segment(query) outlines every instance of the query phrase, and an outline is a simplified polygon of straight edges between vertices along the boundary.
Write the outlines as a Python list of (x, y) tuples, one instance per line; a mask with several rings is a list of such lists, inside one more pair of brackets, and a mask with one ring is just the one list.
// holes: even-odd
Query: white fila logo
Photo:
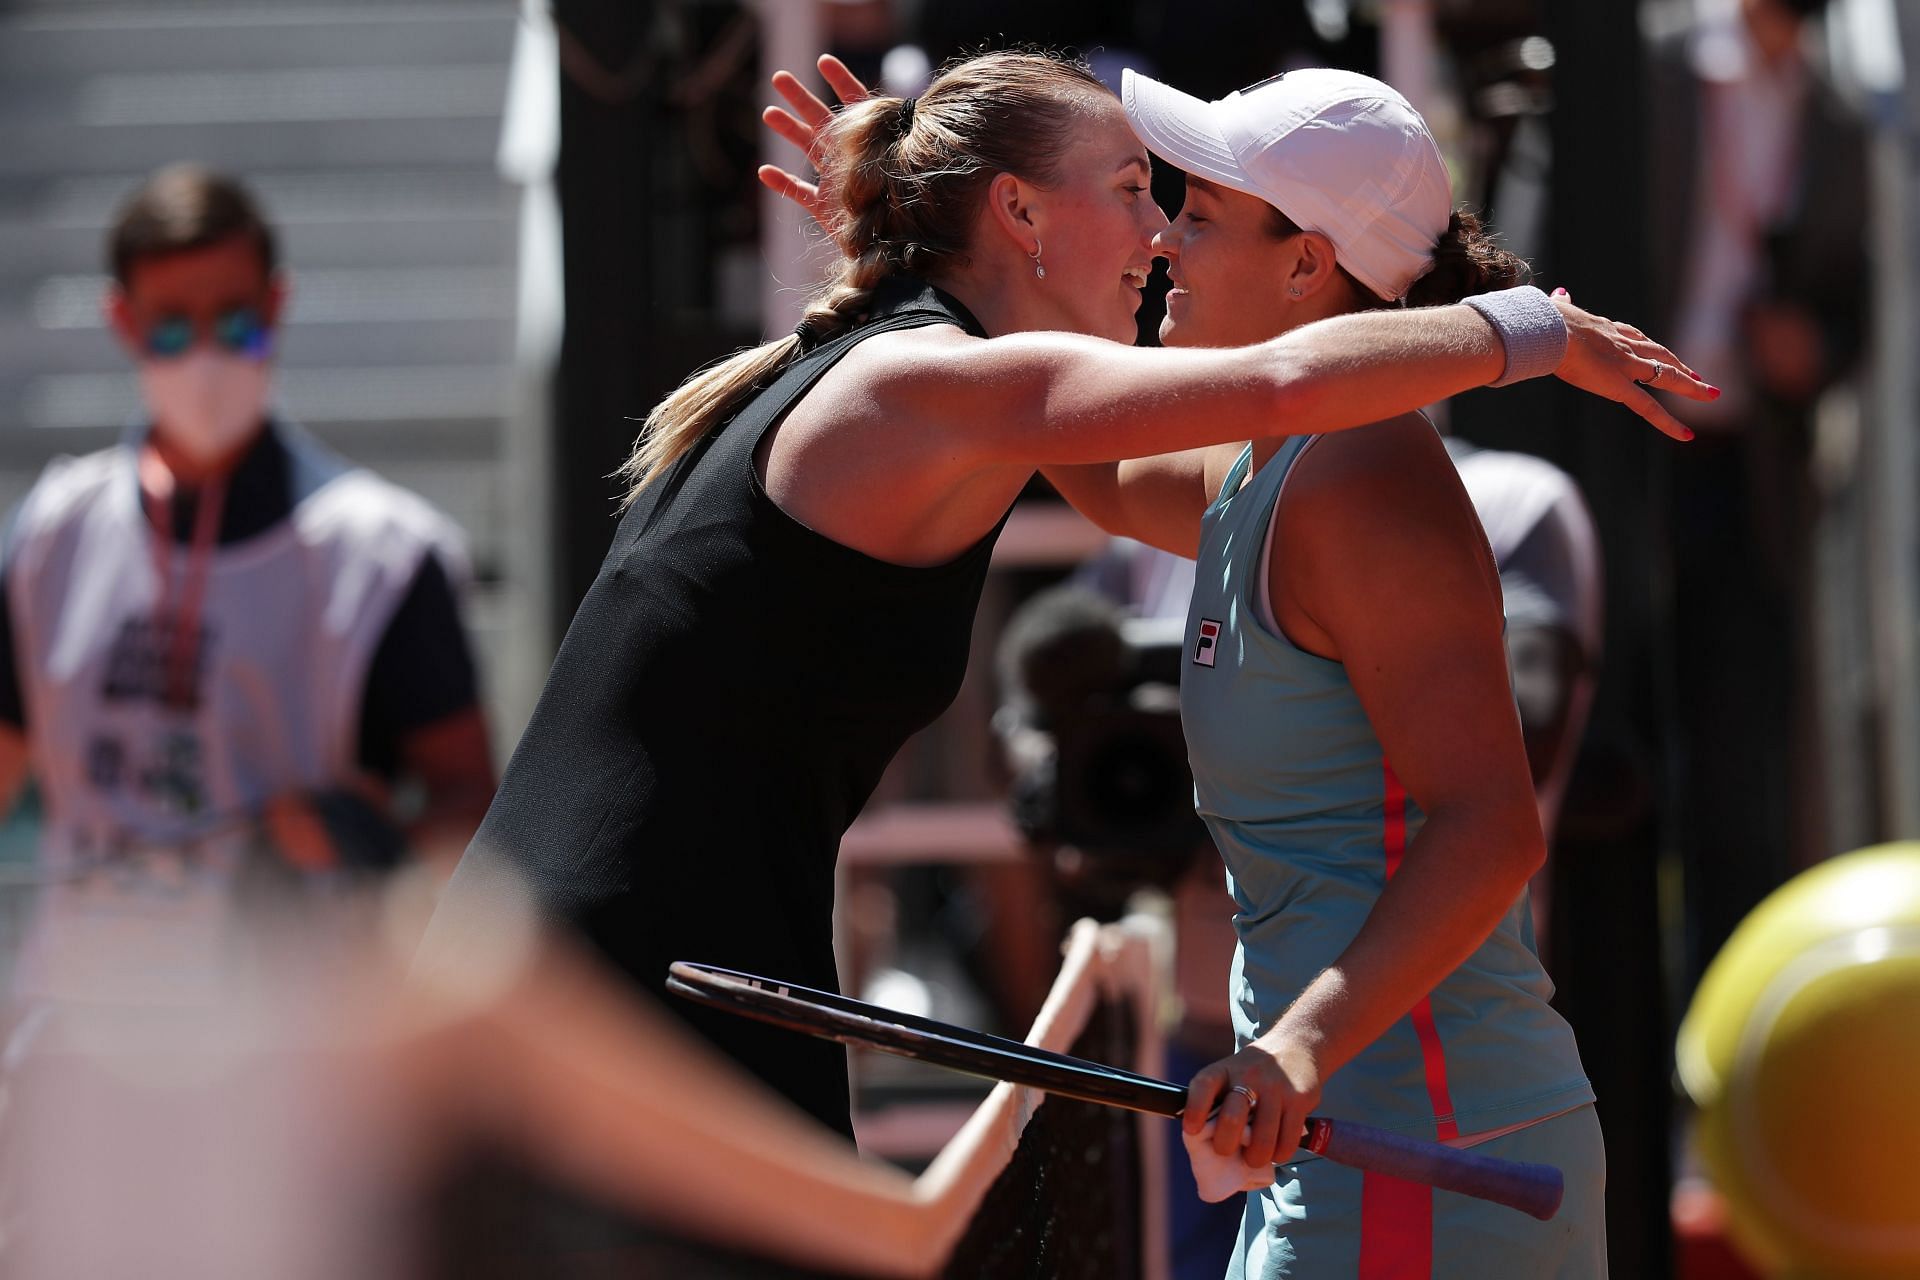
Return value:
[(1220, 621), (1204, 618), (1199, 622), (1198, 639), (1192, 660), (1195, 664), (1214, 668), (1218, 641), (1222, 625)]

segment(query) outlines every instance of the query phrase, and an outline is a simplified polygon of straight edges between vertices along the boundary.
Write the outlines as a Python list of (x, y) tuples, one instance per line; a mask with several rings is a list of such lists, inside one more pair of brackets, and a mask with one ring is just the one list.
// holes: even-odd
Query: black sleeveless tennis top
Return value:
[[(952, 702), (966, 668), (972, 623), (998, 528), (951, 562), (925, 569), (879, 561), (808, 529), (775, 505), (755, 473), (754, 450), (768, 429), (855, 344), (874, 334), (944, 322), (986, 336), (957, 300), (914, 280), (884, 285), (864, 322), (802, 357), (644, 491), (622, 520), (610, 552), (571, 625), (490, 810), (442, 899), (432, 935), (484, 918), (473, 900), (508, 866), (521, 875), (543, 907), (648, 992), (661, 993), (672, 960), (711, 963), (837, 991), (831, 926), (837, 845), (900, 746)], [(808, 1112), (850, 1135), (846, 1063), (841, 1047), (663, 997), (665, 1005)]]

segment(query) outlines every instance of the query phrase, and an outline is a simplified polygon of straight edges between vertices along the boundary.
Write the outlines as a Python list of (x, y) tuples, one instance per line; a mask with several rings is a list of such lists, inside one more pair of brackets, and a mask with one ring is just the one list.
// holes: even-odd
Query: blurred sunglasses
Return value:
[(261, 312), (252, 306), (241, 306), (222, 311), (205, 324), (198, 324), (190, 317), (183, 315), (164, 316), (149, 325), (143, 335), (143, 348), (148, 356), (164, 359), (173, 359), (184, 355), (194, 346), (197, 338), (204, 334), (223, 350), (256, 358), (265, 357), (269, 346), (270, 330)]

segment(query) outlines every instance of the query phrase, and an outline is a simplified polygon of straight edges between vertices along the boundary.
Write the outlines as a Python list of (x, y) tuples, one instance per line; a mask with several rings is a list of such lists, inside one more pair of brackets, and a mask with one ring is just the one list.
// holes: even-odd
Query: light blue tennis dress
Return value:
[[(1382, 1280), (1386, 1277), (1597, 1277), (1606, 1275), (1603, 1211), (1604, 1158), (1592, 1098), (1570, 1027), (1548, 1004), (1553, 988), (1533, 949), (1530, 914), (1522, 892), (1488, 939), (1426, 998), (1326, 1083), (1318, 1113), (1563, 1167), (1567, 1202), (1553, 1221), (1542, 1224), (1513, 1210), (1336, 1166), (1311, 1156), (1280, 1168), (1274, 1187), (1249, 1195), (1230, 1277)], [(1237, 1041), (1242, 1046), (1271, 1026), (1306, 986), (1352, 942), (1424, 819), (1394, 774), (1342, 665), (1301, 650), (1262, 621), (1260, 576), (1270, 520), (1286, 473), (1314, 437), (1294, 437), (1248, 481), (1253, 449), (1244, 450), (1204, 519), (1182, 671), (1181, 706), (1201, 814), (1226, 863), (1238, 937), (1230, 994)]]

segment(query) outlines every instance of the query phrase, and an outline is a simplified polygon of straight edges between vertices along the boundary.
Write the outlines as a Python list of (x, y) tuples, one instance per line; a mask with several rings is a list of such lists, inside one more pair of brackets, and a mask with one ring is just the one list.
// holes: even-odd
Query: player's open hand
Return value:
[[(782, 69), (772, 76), (773, 87), (789, 105), (789, 109), (771, 105), (763, 111), (762, 121), (776, 134), (802, 150), (817, 169), (818, 131), (832, 118), (833, 110), (791, 73)], [(817, 185), (782, 167), (769, 164), (758, 169), (759, 180), (773, 192), (800, 205), (819, 224), (826, 226), (826, 208)], [(869, 90), (840, 60), (829, 54), (818, 59), (817, 68), (843, 106), (869, 98)]]
[(1551, 298), (1568, 326), (1569, 347), (1555, 376), (1571, 385), (1626, 406), (1661, 431), (1678, 440), (1691, 440), (1694, 434), (1649, 393), (1654, 389), (1699, 401), (1715, 400), (1721, 394), (1666, 348), (1632, 326), (1613, 321), (1575, 306), (1564, 289), (1556, 289)]
[(1304, 1132), (1308, 1116), (1320, 1099), (1323, 1073), (1314, 1054), (1304, 1044), (1269, 1034), (1236, 1053), (1204, 1068), (1190, 1081), (1187, 1105), (1181, 1118), (1184, 1131), (1190, 1135), (1201, 1133), (1217, 1106), (1211, 1145), (1216, 1156), (1239, 1154), (1246, 1166), (1260, 1170), (1292, 1156)]

